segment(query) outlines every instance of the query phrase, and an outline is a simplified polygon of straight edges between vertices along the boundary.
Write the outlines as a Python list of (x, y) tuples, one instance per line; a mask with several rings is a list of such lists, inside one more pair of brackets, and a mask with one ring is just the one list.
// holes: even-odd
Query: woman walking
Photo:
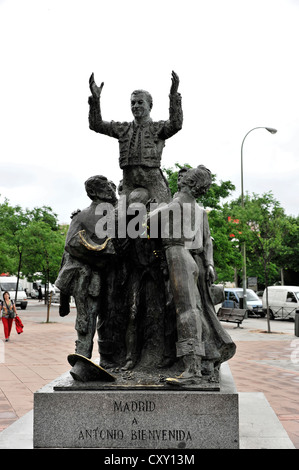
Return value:
[(14, 319), (17, 314), (16, 308), (14, 303), (10, 298), (9, 292), (5, 291), (3, 295), (3, 301), (0, 302), (0, 316), (2, 312), (2, 321), (4, 329), (5, 341), (9, 341), (10, 334), (13, 322)]

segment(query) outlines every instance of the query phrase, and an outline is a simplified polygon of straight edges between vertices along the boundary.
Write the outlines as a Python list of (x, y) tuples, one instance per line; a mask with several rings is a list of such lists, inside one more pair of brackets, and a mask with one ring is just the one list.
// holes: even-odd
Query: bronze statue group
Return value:
[[(170, 95), (169, 120), (153, 122), (150, 115), (153, 103), (151, 95), (143, 90), (135, 90), (131, 96), (132, 122), (107, 122), (102, 119), (100, 101), (103, 85), (97, 87), (93, 74), (90, 78), (89, 125), (93, 131), (119, 139), (119, 163), (124, 175), (117, 194), (115, 184), (102, 175), (93, 176), (85, 182), (85, 188), (91, 203), (89, 207), (73, 214), (66, 241), (61, 267), (56, 284), (61, 292), (60, 315), (68, 315), (70, 295), (74, 297), (77, 310), (76, 324), (77, 338), (75, 351), (78, 356), (92, 357), (94, 337), (96, 330), (101, 367), (122, 375), (130, 373), (144, 380), (159, 380), (170, 386), (201, 386), (205, 383), (219, 383), (219, 366), (234, 355), (236, 346), (218, 320), (211, 291), (215, 278), (212, 241), (206, 211), (197, 204), (196, 199), (208, 190), (212, 181), (210, 172), (203, 164), (193, 168), (185, 168), (179, 173), (178, 192), (172, 197), (168, 184), (160, 168), (162, 153), (166, 140), (182, 129), (183, 117), (178, 77), (173, 71)], [(138, 213), (142, 213), (143, 223), (136, 223)], [(132, 229), (119, 231), (120, 226)], [(114, 230), (109, 234), (108, 225)]]

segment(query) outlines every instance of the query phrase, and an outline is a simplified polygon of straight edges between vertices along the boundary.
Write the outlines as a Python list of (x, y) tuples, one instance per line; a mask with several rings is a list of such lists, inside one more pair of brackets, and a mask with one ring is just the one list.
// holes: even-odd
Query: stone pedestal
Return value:
[(239, 428), (238, 397), (227, 363), (221, 366), (219, 391), (188, 391), (169, 388), (163, 390), (130, 388), (96, 389), (96, 384), (88, 385), (74, 381), (68, 373), (34, 393), (34, 418), (33, 443), (35, 448), (58, 448), (161, 449), (231, 449), (239, 447)]

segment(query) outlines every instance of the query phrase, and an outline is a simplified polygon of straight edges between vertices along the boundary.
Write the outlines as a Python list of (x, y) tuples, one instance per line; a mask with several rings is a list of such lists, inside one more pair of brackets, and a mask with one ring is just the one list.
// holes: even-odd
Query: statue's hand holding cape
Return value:
[(116, 254), (113, 242), (111, 238), (107, 238), (100, 243), (95, 243), (91, 238), (86, 232), (85, 230), (81, 230), (74, 235), (69, 241), (65, 249), (70, 254), (74, 257), (81, 260), (81, 261), (99, 268), (106, 266), (108, 263), (112, 262)]

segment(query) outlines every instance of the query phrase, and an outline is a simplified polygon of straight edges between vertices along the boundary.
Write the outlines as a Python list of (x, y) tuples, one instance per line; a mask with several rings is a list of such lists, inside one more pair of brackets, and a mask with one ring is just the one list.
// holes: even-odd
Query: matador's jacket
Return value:
[(102, 120), (100, 105), (100, 101), (92, 97), (89, 98), (90, 109), (89, 116), (89, 127), (96, 132), (118, 139), (119, 143), (119, 163), (121, 170), (131, 166), (140, 166), (152, 168), (160, 168), (162, 152), (165, 145), (165, 140), (171, 137), (179, 131), (182, 127), (183, 119), (183, 115), (181, 103), (181, 97), (180, 93), (170, 94), (169, 120), (153, 121), (151, 118), (145, 125), (137, 125), (135, 121), (131, 122), (117, 122), (113, 121), (109, 122)]

